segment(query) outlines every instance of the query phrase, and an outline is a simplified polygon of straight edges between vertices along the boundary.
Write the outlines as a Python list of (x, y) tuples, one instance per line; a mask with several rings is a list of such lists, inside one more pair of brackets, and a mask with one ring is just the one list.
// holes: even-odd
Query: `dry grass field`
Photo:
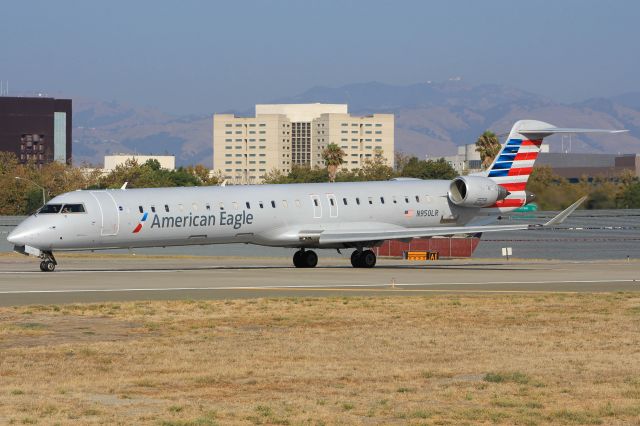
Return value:
[(414, 297), (262, 299), (201, 302), (144, 302), (0, 308), (0, 424), (154, 424), (159, 425), (296, 424), (638, 424), (640, 417), (640, 293), (584, 295), (441, 295)]

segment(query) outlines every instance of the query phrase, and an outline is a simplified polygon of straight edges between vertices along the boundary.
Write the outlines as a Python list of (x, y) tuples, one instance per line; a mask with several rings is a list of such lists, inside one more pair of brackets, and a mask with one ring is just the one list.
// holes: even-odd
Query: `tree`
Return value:
[(618, 206), (625, 208), (640, 208), (640, 182), (636, 182), (631, 184), (624, 189), (621, 194), (618, 201)]
[(288, 174), (286, 175), (279, 170), (275, 169), (265, 175), (263, 182), (267, 184), (307, 183), (312, 183), (327, 182), (329, 178), (327, 169), (323, 169), (318, 167), (312, 168), (306, 165), (302, 165), (294, 164)]
[(403, 168), (400, 175), (404, 177), (411, 177), (423, 179), (441, 179), (450, 180), (458, 176), (458, 173), (442, 158), (434, 161), (432, 160), (420, 160), (416, 157), (411, 157)]
[(382, 150), (378, 149), (374, 151), (374, 155), (371, 159), (369, 157), (364, 160), (362, 168), (353, 170), (341, 170), (337, 175), (336, 179), (343, 182), (364, 181), (383, 181), (388, 180), (395, 176), (394, 170), (387, 163)]
[(395, 151), (394, 155), (395, 161), (394, 160), (395, 166), (395, 170), (399, 172), (401, 171), (408, 162), (408, 161), (414, 156), (403, 153), (405, 152), (399, 151)]
[(336, 177), (337, 171), (339, 166), (344, 163), (345, 152), (338, 145), (334, 143), (330, 143), (325, 148), (322, 153), (322, 157), (324, 161), (327, 168), (328, 173), (330, 182), (334, 182)]
[(498, 137), (492, 132), (487, 130), (478, 138), (475, 144), (476, 146), (476, 151), (480, 153), (483, 168), (486, 169), (491, 165), (494, 159), (500, 151), (501, 146)]

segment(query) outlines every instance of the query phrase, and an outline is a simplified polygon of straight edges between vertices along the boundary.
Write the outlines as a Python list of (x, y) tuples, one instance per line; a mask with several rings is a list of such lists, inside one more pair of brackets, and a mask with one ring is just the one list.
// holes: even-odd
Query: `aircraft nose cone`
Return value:
[(24, 232), (20, 231), (18, 226), (18, 228), (17, 228), (8, 234), (7, 241), (10, 243), (14, 245), (25, 245), (24, 240), (24, 236), (25, 238)]

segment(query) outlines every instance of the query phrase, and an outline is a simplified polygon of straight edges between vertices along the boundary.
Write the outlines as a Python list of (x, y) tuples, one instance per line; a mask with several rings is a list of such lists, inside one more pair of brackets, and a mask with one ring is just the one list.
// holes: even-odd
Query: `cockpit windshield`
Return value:
[(62, 204), (46, 204), (37, 212), (40, 214), (48, 214), (59, 213), (62, 207)]
[(48, 214), (65, 213), (63, 214), (72, 213), (84, 213), (85, 209), (83, 204), (47, 204), (41, 208), (38, 212), (40, 214)]
[(84, 213), (85, 211), (84, 206), (81, 204), (65, 204), (62, 209), (62, 213)]

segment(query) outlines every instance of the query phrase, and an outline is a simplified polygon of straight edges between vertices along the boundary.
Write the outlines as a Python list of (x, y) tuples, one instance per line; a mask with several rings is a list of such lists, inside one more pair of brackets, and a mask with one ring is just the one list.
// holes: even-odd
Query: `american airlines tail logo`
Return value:
[(133, 231), (133, 233), (138, 233), (142, 228), (145, 221), (147, 220), (148, 214), (149, 213), (145, 212), (140, 220), (140, 221), (136, 227)]

